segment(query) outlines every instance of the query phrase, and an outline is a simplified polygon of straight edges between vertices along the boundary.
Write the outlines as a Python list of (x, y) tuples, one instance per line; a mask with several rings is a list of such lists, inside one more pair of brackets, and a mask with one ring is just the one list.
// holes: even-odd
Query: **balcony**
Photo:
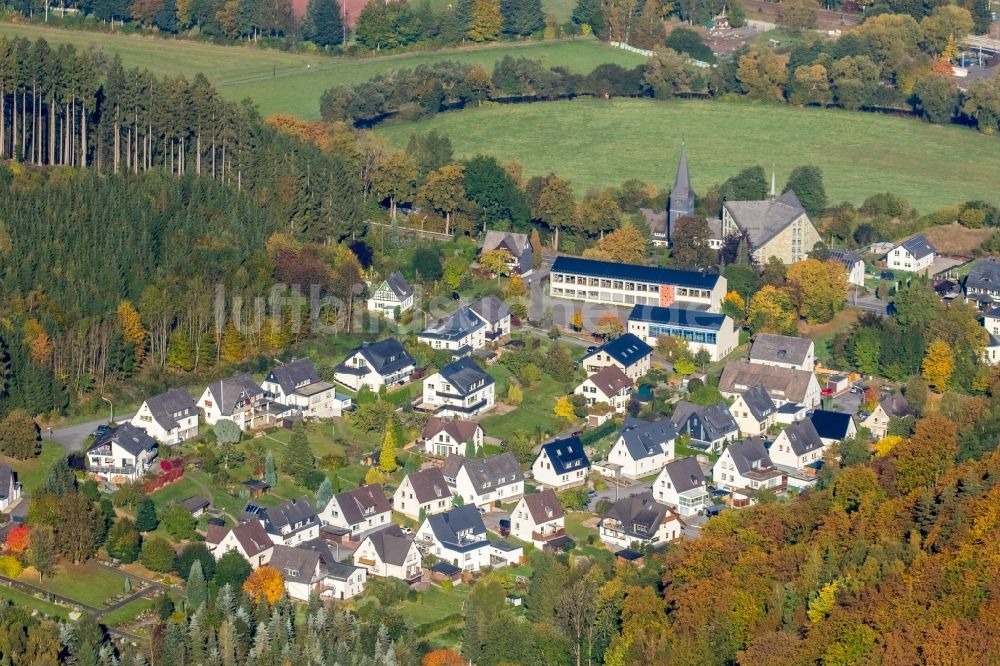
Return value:
[(559, 528), (554, 530), (532, 531), (531, 535), (532, 541), (542, 542), (558, 538), (566, 535), (566, 532), (564, 528)]
[(132, 477), (136, 475), (136, 468), (133, 466), (120, 467), (112, 466), (90, 466), (89, 471), (94, 474), (98, 474), (109, 477), (116, 476), (123, 476)]

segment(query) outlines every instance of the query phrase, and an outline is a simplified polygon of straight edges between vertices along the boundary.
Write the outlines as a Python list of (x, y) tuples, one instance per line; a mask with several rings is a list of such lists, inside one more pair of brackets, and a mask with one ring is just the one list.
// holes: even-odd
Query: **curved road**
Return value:
[[(107, 419), (98, 419), (93, 421), (71, 425), (52, 430), (51, 434), (45, 430), (41, 433), (43, 439), (51, 439), (59, 443), (69, 452), (82, 451), (87, 438), (100, 426), (108, 423)], [(130, 413), (118, 416), (117, 423), (122, 423), (131, 419), (135, 415)]]

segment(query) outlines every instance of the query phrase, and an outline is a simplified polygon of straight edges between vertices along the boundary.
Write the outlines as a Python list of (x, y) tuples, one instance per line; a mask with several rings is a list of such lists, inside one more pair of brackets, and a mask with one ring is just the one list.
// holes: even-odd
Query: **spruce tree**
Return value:
[(208, 594), (207, 587), (200, 560), (195, 559), (191, 566), (190, 573), (188, 577), (186, 588), (188, 607), (192, 611), (198, 609), (207, 600)]
[(384, 435), (379, 460), (379, 467), (382, 472), (386, 473), (390, 473), (396, 470), (397, 466), (396, 459), (396, 437), (394, 424), (391, 421), (387, 426)]
[(318, 488), (316, 498), (317, 509), (320, 510), (328, 504), (334, 493), (332, 483), (328, 477), (323, 479), (323, 481)]
[(136, 518), (136, 529), (142, 532), (150, 532), (156, 529), (158, 524), (154, 502), (148, 497), (144, 497), (140, 502), (137, 509)]
[(272, 451), (268, 451), (265, 458), (264, 482), (273, 487), (277, 484), (277, 477), (275, 461)]
[(306, 474), (315, 468), (315, 459), (306, 436), (304, 424), (300, 423), (295, 424), (283, 462), (283, 471), (297, 479), (301, 479)]
[(545, 17), (542, 9), (541, 0), (501, 0), (502, 29), (504, 34), (511, 37), (526, 36), (542, 30), (545, 24)]
[(303, 35), (305, 39), (321, 47), (328, 48), (342, 44), (344, 39), (344, 30), (341, 6), (337, 0), (309, 0), (303, 27)]

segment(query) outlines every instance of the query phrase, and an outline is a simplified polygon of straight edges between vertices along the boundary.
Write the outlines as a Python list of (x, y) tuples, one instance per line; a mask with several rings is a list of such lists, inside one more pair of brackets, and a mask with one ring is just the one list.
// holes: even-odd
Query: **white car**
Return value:
[(409, 527), (405, 526), (401, 527), (401, 532), (405, 535), (409, 535), (413, 533), (413, 530)]

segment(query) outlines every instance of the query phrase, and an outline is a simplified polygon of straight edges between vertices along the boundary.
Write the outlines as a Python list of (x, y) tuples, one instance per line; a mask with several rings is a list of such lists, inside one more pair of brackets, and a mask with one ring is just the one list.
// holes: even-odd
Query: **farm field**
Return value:
[(173, 40), (133, 35), (115, 35), (31, 25), (0, 23), (0, 36), (21, 36), (33, 40), (42, 37), (53, 44), (74, 43), (79, 49), (94, 48), (119, 55), (127, 66), (145, 68), (160, 76), (183, 74), (189, 78), (202, 71), (225, 97), (233, 100), (252, 99), (264, 117), (277, 113), (287, 113), (310, 119), (319, 119), (319, 98), (325, 90), (337, 85), (361, 82), (386, 71), (446, 60), (454, 60), (478, 64), (490, 69), (497, 60), (507, 54), (543, 60), (546, 66), (564, 66), (581, 73), (587, 73), (602, 63), (611, 62), (633, 66), (644, 61), (642, 57), (605, 45), (592, 38), (550, 42), (523, 42), (364, 58), (329, 57), (315, 54), (289, 53), (246, 46), (222, 46), (186, 40)]
[(594, 188), (616, 185), (635, 177), (664, 188), (672, 185), (680, 143), (686, 142), (693, 186), (700, 193), (751, 165), (775, 166), (780, 187), (794, 167), (812, 163), (822, 168), (829, 201), (859, 203), (874, 193), (890, 191), (905, 198), (922, 213), (974, 198), (1000, 203), (995, 184), (1000, 181), (1000, 142), (965, 128), (935, 126), (910, 119), (854, 112), (706, 101), (659, 101), (639, 99), (579, 100), (497, 106), (441, 114), (418, 122), (386, 124), (376, 129), (395, 146), (404, 147), (411, 133), (436, 129), (450, 136), (457, 156), (493, 155), (502, 161), (519, 161), (526, 176), (555, 173), (572, 181), (577, 197)]

